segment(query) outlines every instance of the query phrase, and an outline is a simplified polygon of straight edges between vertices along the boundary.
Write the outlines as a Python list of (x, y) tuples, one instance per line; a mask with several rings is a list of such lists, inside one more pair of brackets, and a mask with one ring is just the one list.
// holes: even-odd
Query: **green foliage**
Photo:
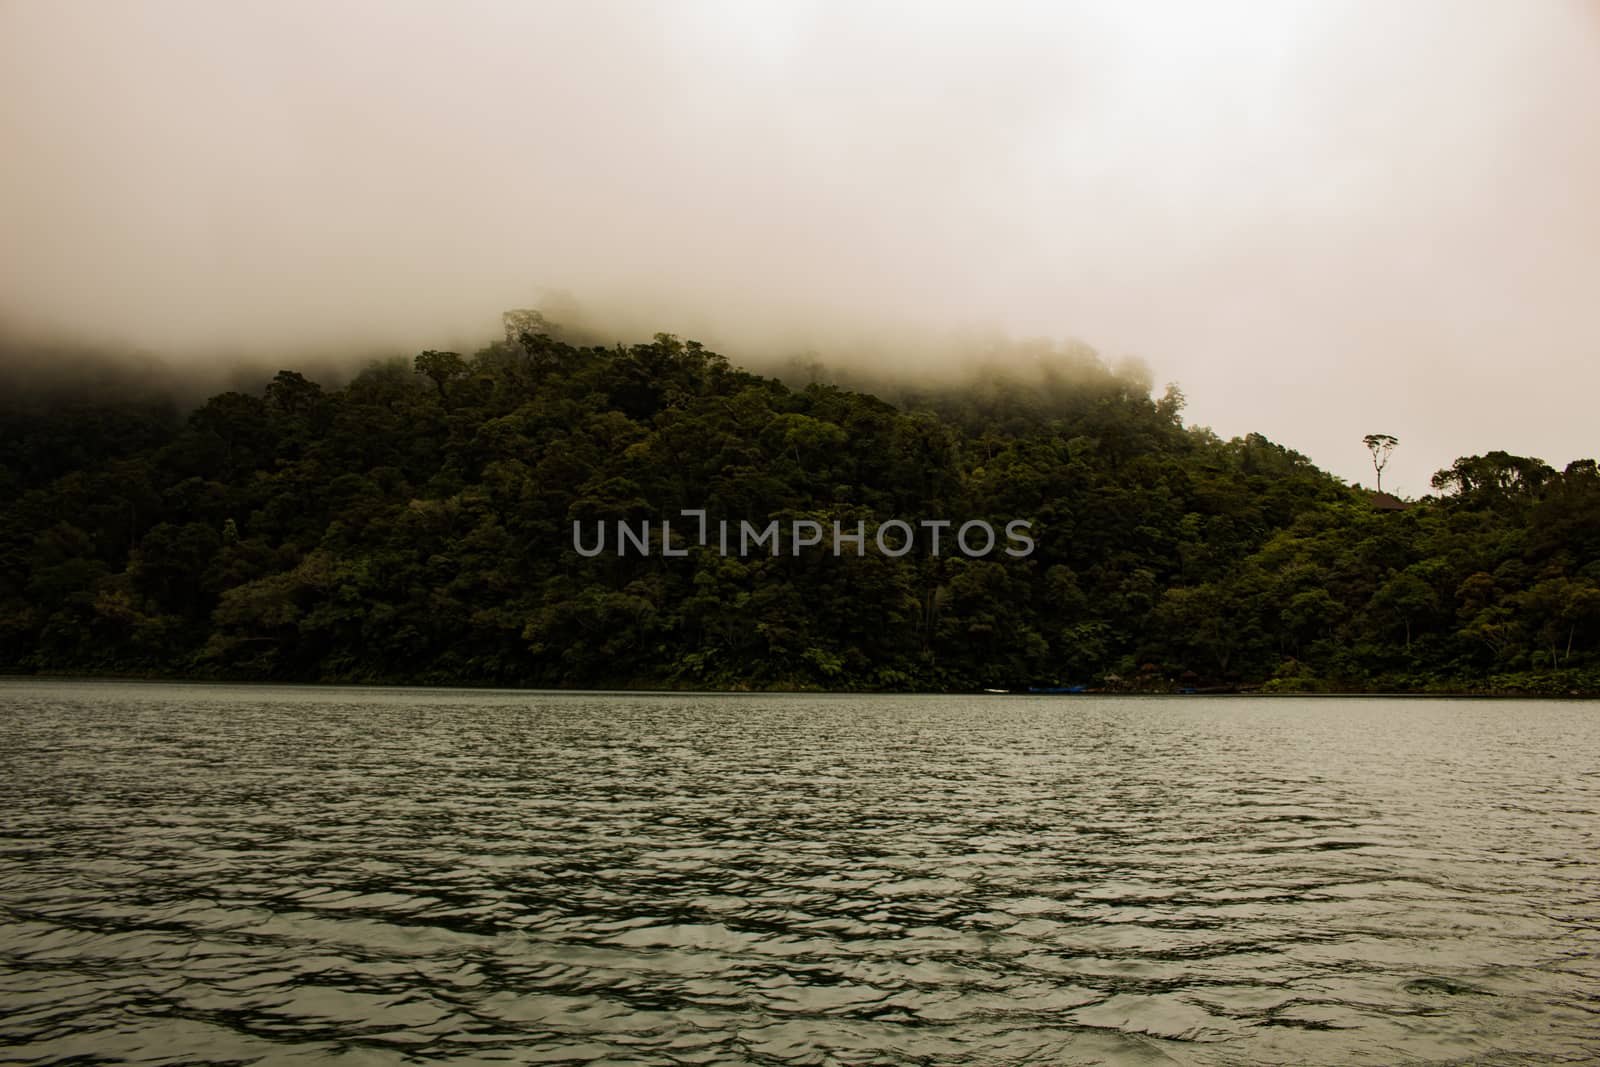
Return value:
[[(1181, 423), (1184, 395), (1172, 386), (1157, 400), (1141, 367), (1112, 371), (1085, 349), (1038, 354), (1029, 377), (995, 366), (956, 387), (915, 389), (884, 382), (881, 397), (814, 381), (799, 389), (739, 370), (697, 344), (663, 334), (633, 347), (575, 348), (535, 312), (511, 313), (505, 339), (471, 356), (435, 351), (369, 368), (336, 390), (283, 370), (257, 392), (223, 392), (183, 418), (155, 407), (68, 407), (0, 413), (0, 670), (102, 672), (250, 678), (569, 686), (922, 689), (1093, 683), (1142, 689), (1252, 685), (1280, 693), (1381, 688), (1559, 693), (1594, 690), (1600, 671), (1600, 477), (1592, 460), (1556, 472), (1539, 460), (1496, 452), (1460, 460), (1434, 480), (1447, 495), (1386, 512), (1290, 450), (1256, 434), (1227, 441)], [(1037, 551), (1025, 559), (913, 553), (727, 557), (689, 541), (685, 558), (576, 554), (571, 524), (655, 521), (703, 507), (713, 519), (877, 525), (889, 519), (1030, 518)], [(1372, 435), (1378, 461), (1394, 440)]]

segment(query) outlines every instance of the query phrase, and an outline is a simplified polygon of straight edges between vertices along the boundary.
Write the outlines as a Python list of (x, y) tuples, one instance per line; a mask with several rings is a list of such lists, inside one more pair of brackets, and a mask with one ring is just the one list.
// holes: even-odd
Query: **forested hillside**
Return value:
[[(1435, 479), (1441, 496), (1387, 511), (1290, 450), (1256, 435), (1226, 441), (1182, 423), (1182, 397), (1074, 351), (949, 387), (852, 392), (822, 383), (799, 388), (733, 368), (723, 357), (665, 335), (633, 347), (576, 347), (535, 328), (469, 357), (428, 351), (411, 363), (375, 364), (336, 390), (284, 370), (257, 392), (223, 392), (190, 412), (149, 400), (7, 404), (0, 427), (0, 671), (326, 681), (743, 688), (958, 689), (1079, 684), (1127, 689), (1259, 685), (1278, 690), (1600, 691), (1600, 479), (1592, 459), (1554, 468), (1500, 451), (1463, 459)], [(658, 521), (698, 507), (713, 519), (883, 523), (889, 519), (1029, 519), (1036, 548), (1028, 557), (831, 552), (739, 556), (692, 544), (683, 558), (574, 552), (572, 523)]]

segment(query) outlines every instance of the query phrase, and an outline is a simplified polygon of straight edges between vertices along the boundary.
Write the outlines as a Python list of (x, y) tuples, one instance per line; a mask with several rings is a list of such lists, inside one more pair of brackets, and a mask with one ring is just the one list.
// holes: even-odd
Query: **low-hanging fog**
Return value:
[(430, 347), (470, 348), (497, 335), (501, 310), (571, 299), (628, 340), (664, 329), (705, 340), (737, 361), (769, 366), (798, 354), (907, 375), (937, 374), (956, 338), (1080, 338), (1112, 360), (1134, 354), (1190, 396), (1189, 419), (1229, 435), (1259, 430), (1345, 476), (1372, 482), (1362, 434), (1386, 431), (1401, 438), (1384, 485), (1415, 495), (1457, 455), (1502, 448), (1561, 463), (1599, 450), (1592, 430), (1600, 362), (1600, 6), (1592, 2), (1337, 2), (983, 5), (271, 2), (32, 3), (0, 2), (0, 313), (14, 355), (36, 342), (104, 345), (210, 368), (227, 359), (303, 364)]

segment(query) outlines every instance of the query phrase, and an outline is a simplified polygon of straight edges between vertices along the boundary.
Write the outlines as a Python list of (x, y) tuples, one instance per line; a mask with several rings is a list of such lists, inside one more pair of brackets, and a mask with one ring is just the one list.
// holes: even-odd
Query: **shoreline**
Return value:
[(1562, 700), (1600, 700), (1600, 691), (1579, 690), (1557, 693), (1472, 688), (1429, 690), (1344, 689), (1309, 691), (1264, 690), (1252, 687), (1185, 692), (1177, 690), (1094, 689), (1071, 693), (953, 689), (861, 690), (806, 688), (713, 688), (625, 685), (560, 687), (540, 686), (511, 686), (469, 681), (367, 681), (339, 679), (303, 680), (200, 677), (176, 675), (64, 672), (0, 672), (0, 682), (27, 681), (75, 683), (140, 683), (170, 685), (433, 690), (464, 690), (562, 695), (597, 694), (651, 696), (963, 696), (997, 698), (1023, 697), (1069, 701), (1075, 698), (1205, 698), (1234, 697), (1276, 699), (1288, 698), (1347, 699), (1356, 698), (1407, 699)]

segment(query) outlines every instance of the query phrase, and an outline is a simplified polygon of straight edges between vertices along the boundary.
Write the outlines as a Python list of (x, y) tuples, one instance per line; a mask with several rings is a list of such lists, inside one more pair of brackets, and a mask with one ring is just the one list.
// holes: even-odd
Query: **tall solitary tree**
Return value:
[(1363, 442), (1372, 454), (1373, 462), (1377, 478), (1377, 490), (1381, 492), (1381, 475), (1398, 443), (1397, 437), (1386, 434), (1370, 434), (1363, 437)]

